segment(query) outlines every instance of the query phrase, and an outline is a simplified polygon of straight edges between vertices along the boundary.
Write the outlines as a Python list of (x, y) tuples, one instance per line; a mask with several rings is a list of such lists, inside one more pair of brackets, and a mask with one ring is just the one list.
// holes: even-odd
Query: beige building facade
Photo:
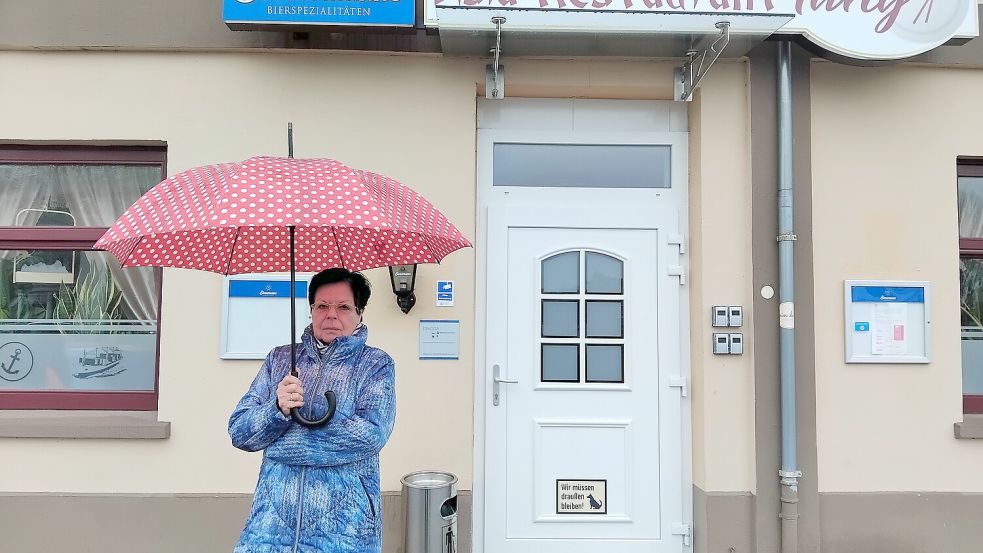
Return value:
[[(385, 268), (366, 271), (374, 289), (365, 317), (372, 343), (397, 360), (397, 427), (381, 455), (385, 551), (404, 551), (400, 476), (423, 468), (450, 471), (460, 478), (460, 550), (493, 553), (514, 547), (494, 536), (497, 503), (491, 368), (499, 345), (518, 339), (495, 330), (516, 313), (498, 315), (504, 261), (513, 262), (496, 229), (524, 210), (580, 212), (593, 204), (599, 222), (623, 209), (670, 213), (677, 225), (652, 227), (653, 234), (680, 236), (684, 246), (668, 258), (685, 276), (656, 283), (658, 307), (638, 303), (624, 320), (659, 311), (650, 330), (679, 355), (669, 364), (685, 382), (653, 397), (663, 406), (672, 391), (678, 410), (657, 435), (676, 449), (626, 461), (639, 476), (675, 465), (679, 522), (690, 526), (693, 538), (662, 527), (651, 549), (710, 552), (780, 551), (779, 300), (762, 289), (777, 288), (777, 43), (764, 42), (742, 56), (717, 60), (689, 102), (674, 101), (674, 71), (681, 59), (585, 56), (505, 57), (506, 99), (486, 100), (486, 58), (442, 53), (434, 33), (228, 31), (219, 2), (22, 3), (0, 0), (0, 103), (8, 108), (0, 119), (0, 164), (23, 164), (12, 152), (84, 147), (94, 151), (143, 148), (166, 153), (166, 176), (200, 165), (286, 153), (286, 122), (294, 123), (296, 157), (328, 157), (398, 178), (432, 201), (474, 244), (434, 266), (421, 266), (416, 283), (417, 305), (406, 315), (396, 307)], [(983, 176), (983, 39), (974, 39), (901, 62), (869, 68), (838, 64), (793, 46), (796, 397), (799, 485), (798, 551), (972, 552), (983, 539), (983, 413), (968, 382), (982, 369), (966, 365), (965, 279), (961, 288), (960, 239), (960, 190)], [(223, 276), (167, 268), (161, 272), (155, 409), (39, 408), (0, 384), (0, 531), (4, 551), (230, 551), (246, 518), (261, 456), (234, 450), (225, 430), (229, 414), (255, 375), (260, 361), (221, 359)], [(523, 144), (539, 133), (573, 143), (642, 143), (675, 148), (665, 188), (637, 192), (542, 189), (499, 194), (490, 160), (496, 135)], [(846, 363), (844, 282), (849, 280), (928, 282), (929, 363)], [(460, 321), (458, 360), (420, 360), (419, 320)], [(714, 355), (713, 306), (742, 306), (742, 320), (743, 354)], [(453, 307), (435, 305), (436, 280), (453, 280), (457, 289)], [(15, 228), (0, 236), (0, 250), (20, 251)], [(631, 451), (645, 453), (652, 440), (640, 434)], [(669, 499), (661, 499), (658, 521), (667, 521)], [(659, 480), (659, 498), (673, 497), (665, 480)], [(0, 199), (14, 186), (0, 181)], [(590, 539), (570, 538), (588, 549)], [(616, 506), (616, 486), (606, 496)]]

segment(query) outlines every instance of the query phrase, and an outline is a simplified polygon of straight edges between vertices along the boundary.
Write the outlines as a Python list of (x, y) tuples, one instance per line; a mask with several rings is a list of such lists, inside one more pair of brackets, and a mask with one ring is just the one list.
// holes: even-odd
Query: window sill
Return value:
[(18, 410), (16, 411), (0, 411), (0, 438), (59, 438), (82, 439), (167, 439), (170, 435), (170, 422), (158, 421), (156, 412), (121, 411), (38, 411)]
[(983, 415), (974, 415), (966, 414), (962, 422), (958, 422), (954, 423), (954, 434), (957, 439), (983, 439)]

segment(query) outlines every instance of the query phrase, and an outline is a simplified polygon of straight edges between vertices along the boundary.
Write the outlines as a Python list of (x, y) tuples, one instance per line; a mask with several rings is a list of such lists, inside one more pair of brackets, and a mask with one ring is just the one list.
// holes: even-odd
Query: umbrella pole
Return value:
[(291, 374), (295, 377), (299, 375), (296, 369), (296, 313), (295, 284), (295, 226), (289, 226), (290, 240), (290, 290), (289, 294), (290, 304), (290, 321), (291, 337), (290, 341), (291, 349)]
[[(289, 226), (290, 240), (290, 294), (291, 310), (290, 314), (291, 342), (291, 375), (298, 376), (296, 369), (296, 344), (295, 285), (295, 226)], [(292, 122), (288, 122), (288, 157), (293, 159), (293, 127)]]

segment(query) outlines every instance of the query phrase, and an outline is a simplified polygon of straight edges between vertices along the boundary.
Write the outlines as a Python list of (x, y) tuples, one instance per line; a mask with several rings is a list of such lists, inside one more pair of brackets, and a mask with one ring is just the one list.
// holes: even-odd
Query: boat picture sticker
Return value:
[(74, 377), (80, 379), (113, 377), (127, 369), (121, 365), (123, 358), (120, 347), (108, 346), (82, 349), (78, 362), (78, 372), (73, 373)]

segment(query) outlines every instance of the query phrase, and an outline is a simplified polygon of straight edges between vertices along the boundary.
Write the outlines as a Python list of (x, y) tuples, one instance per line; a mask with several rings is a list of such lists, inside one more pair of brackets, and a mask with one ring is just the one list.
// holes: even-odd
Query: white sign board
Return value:
[(602, 479), (596, 480), (558, 480), (556, 482), (556, 514), (560, 515), (573, 514), (607, 514), (606, 480)]
[[(755, 16), (785, 16), (790, 19), (776, 33), (802, 35), (821, 48), (835, 55), (853, 59), (874, 61), (903, 59), (929, 51), (955, 38), (972, 38), (978, 36), (978, 4), (976, 0), (430, 0), (437, 27), (454, 26), (460, 28), (467, 19), (462, 12), (483, 12), (481, 28), (494, 29), (489, 17), (499, 14), (507, 19), (502, 30), (552, 30), (605, 32), (646, 31), (680, 35), (693, 32), (692, 24), (697, 21), (704, 26), (706, 16), (731, 23), (731, 34), (757, 33), (762, 30), (754, 25)], [(578, 13), (579, 21), (573, 21), (567, 14)], [(711, 24), (704, 32), (714, 32)]]
[(451, 359), (458, 359), (460, 347), (460, 322), (456, 320), (419, 320), (419, 359), (424, 360)]
[[(223, 287), (220, 359), (264, 359), (273, 347), (290, 343), (290, 330), (289, 277), (265, 274), (228, 276), (224, 280)], [(307, 285), (311, 275), (297, 276), (295, 297), (296, 307), (296, 336), (298, 343), (304, 330), (310, 322), (310, 309), (307, 299)]]
[(870, 281), (848, 280), (845, 284), (845, 299), (846, 363), (930, 363), (929, 343), (929, 291), (927, 282), (917, 281)]

